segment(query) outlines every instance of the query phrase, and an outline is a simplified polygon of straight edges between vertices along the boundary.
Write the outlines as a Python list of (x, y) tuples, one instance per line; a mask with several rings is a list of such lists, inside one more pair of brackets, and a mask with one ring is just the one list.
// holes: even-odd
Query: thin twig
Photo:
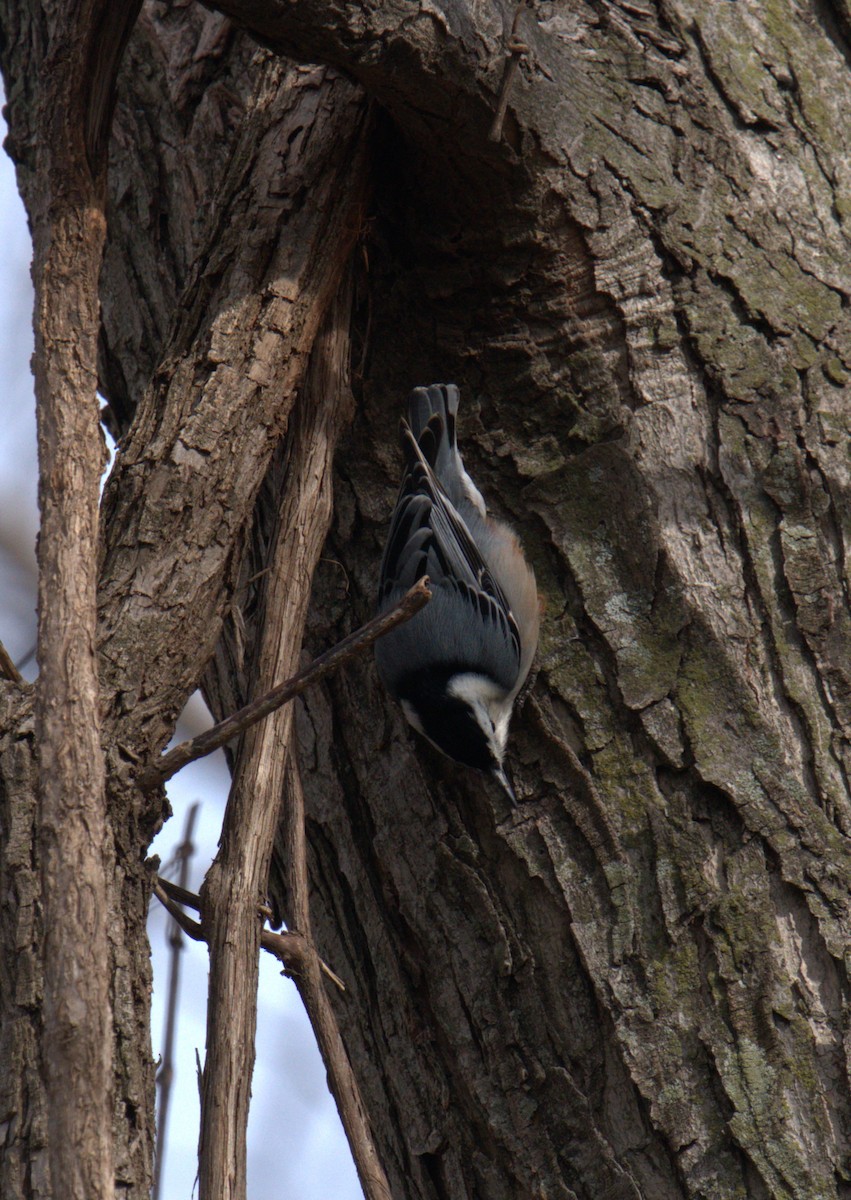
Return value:
[(303, 964), (309, 955), (317, 958), (321, 972), (343, 992), (347, 990), (344, 982), (317, 953), (314, 946), (302, 935), (296, 931), (287, 931), (282, 933), (264, 929), (261, 932), (261, 947), (279, 959), (289, 975), (296, 978), (303, 973)]
[(168, 882), (158, 877), (155, 881), (153, 887), (154, 894), (186, 934), (195, 941), (205, 942), (206, 938), (200, 923), (193, 921), (167, 893), (164, 884)]
[(518, 38), (519, 18), (528, 0), (518, 0), (506, 46), (507, 52), (496, 110), (488, 137), (491, 142), (500, 142), (510, 93), (521, 57), (528, 52), (528, 47)]
[[(177, 1006), (180, 970), (180, 956), (184, 945), (180, 924), (174, 920), (169, 935), (171, 951), (169, 970), (168, 995), (162, 1062), (157, 1077), (159, 1096), (153, 1200), (159, 1200), (162, 1166), (165, 1157), (166, 1137), (171, 1088), (174, 1076), (173, 1049), (177, 1018)], [(183, 838), (175, 853), (179, 863), (178, 886), (185, 891), (188, 879), (189, 865), (194, 848), (192, 839), (199, 806), (197, 802), (190, 807), (187, 815)]]
[(319, 974), (321, 961), (313, 945), (309, 909), (308, 880), (304, 814), (304, 797), (297, 762), (292, 744), (287, 766), (285, 805), (282, 816), (287, 852), (287, 881), (290, 906), (289, 925), (304, 934), (306, 953), (303, 968), (294, 978), (312, 1026), (327, 1073), (329, 1087), (334, 1097), (349, 1144), (366, 1200), (392, 1200), (389, 1184), (380, 1159), (354, 1072), (340, 1034), (339, 1026)]
[[(278, 959), (289, 975), (295, 978), (302, 974), (309, 954), (317, 957), (321, 971), (342, 991), (346, 991), (345, 982), (317, 954), (315, 949), (301, 933), (290, 931), (279, 933), (264, 928), (261, 932), (261, 948)], [(206, 942), (207, 938), (202, 925), (188, 917), (180, 904), (201, 911), (201, 897), (158, 875), (154, 883), (154, 894), (188, 936), (197, 941)], [(265, 906), (258, 905), (258, 914), (264, 916)]]
[(156, 884), (169, 898), (186, 907), (190, 907), (196, 911), (201, 912), (201, 901), (198, 895), (161, 876), (156, 876)]
[(394, 608), (375, 618), (320, 656), (309, 666), (290, 679), (244, 707), (202, 734), (175, 747), (146, 769), (139, 777), (139, 785), (145, 791), (165, 782), (186, 765), (213, 752), (300, 694), (312, 684), (320, 681), (342, 664), (355, 657), (392, 629), (412, 618), (431, 598), (426, 576), (413, 586)]
[(0, 677), (4, 678), (13, 682), (20, 684), (24, 682), (23, 678), (11, 657), (2, 642), (0, 642)]

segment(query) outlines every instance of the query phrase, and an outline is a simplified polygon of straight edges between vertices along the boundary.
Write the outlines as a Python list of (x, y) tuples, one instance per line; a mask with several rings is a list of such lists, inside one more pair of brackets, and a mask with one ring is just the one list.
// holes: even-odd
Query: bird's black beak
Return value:
[(500, 765), (492, 769), (492, 775), (499, 783), (513, 804), (517, 803), (516, 796), (512, 785), (505, 771)]

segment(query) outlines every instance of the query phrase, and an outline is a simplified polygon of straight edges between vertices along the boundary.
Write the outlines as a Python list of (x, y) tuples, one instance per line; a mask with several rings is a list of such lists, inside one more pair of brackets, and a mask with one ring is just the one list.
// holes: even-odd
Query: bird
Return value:
[(433, 598), (413, 618), (376, 641), (375, 656), (379, 676), (413, 728), (448, 758), (494, 777), (514, 803), (517, 799), (504, 765), (509, 724), (514, 704), (527, 678), (537, 648), (539, 608), (535, 577), (513, 530), (489, 515), (483, 498), (464, 466), (457, 442), (458, 387), (452, 383), (413, 388), (408, 400), (407, 417), (400, 422), (405, 465), (381, 566), (377, 612), (391, 609), (418, 579), (428, 575)]

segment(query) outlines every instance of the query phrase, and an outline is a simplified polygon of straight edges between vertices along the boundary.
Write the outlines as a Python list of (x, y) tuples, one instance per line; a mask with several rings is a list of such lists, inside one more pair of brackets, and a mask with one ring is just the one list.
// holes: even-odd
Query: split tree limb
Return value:
[(235, 738), (344, 664), (360, 654), (382, 636), (413, 617), (431, 598), (426, 576), (413, 586), (394, 608), (373, 619), (316, 659), (305, 669), (198, 736), (175, 747), (142, 773), (139, 778), (140, 787), (147, 790), (164, 783), (187, 764), (211, 753)]
[[(247, 1125), (255, 1047), (260, 931), (256, 916), (258, 898), (266, 893), (273, 842), (280, 815), (293, 717), (292, 705), (282, 705), (263, 722), (250, 723), (241, 740), (218, 853), (202, 889), (203, 923), (210, 945), (210, 985), (207, 1018), (207, 1054), (202, 1078), (199, 1171), (199, 1200), (246, 1200)], [(264, 577), (261, 598), (263, 619), (254, 677), (255, 690), (269, 692), (276, 679), (292, 676), (298, 663), (315, 567), (322, 550), (333, 511), (332, 473), (334, 453), (352, 408), (347, 372), (351, 307), (351, 276), (345, 259), (337, 265), (342, 280), (312, 349), (309, 369), (289, 428), (286, 468), (269, 573)], [(365, 181), (353, 179), (355, 194)]]

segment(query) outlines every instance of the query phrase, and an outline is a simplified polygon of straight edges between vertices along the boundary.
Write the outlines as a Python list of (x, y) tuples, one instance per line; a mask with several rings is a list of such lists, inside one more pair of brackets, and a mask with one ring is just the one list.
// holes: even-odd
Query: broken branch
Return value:
[(2, 642), (0, 642), (0, 678), (4, 678), (19, 685), (24, 682), (23, 678), (21, 674)]
[(376, 617), (319, 657), (309, 666), (290, 679), (239, 710), (204, 733), (175, 747), (140, 775), (139, 783), (143, 790), (149, 790), (165, 782), (186, 765), (213, 752), (303, 692), (308, 686), (321, 680), (344, 663), (361, 653), (380, 637), (413, 617), (431, 598), (426, 576), (411, 588), (394, 608)]
[[(302, 934), (290, 931), (279, 933), (265, 928), (261, 932), (261, 948), (278, 959), (288, 974), (297, 977), (304, 973), (309, 956), (314, 956), (318, 961), (321, 971), (342, 991), (346, 991), (346, 984), (317, 954), (314, 948)], [(207, 943), (207, 938), (202, 924), (187, 916), (181, 905), (201, 911), (201, 902), (199, 896), (157, 875), (154, 884), (154, 893), (185, 934), (194, 940)], [(265, 918), (268, 909), (258, 904), (258, 915)]]

